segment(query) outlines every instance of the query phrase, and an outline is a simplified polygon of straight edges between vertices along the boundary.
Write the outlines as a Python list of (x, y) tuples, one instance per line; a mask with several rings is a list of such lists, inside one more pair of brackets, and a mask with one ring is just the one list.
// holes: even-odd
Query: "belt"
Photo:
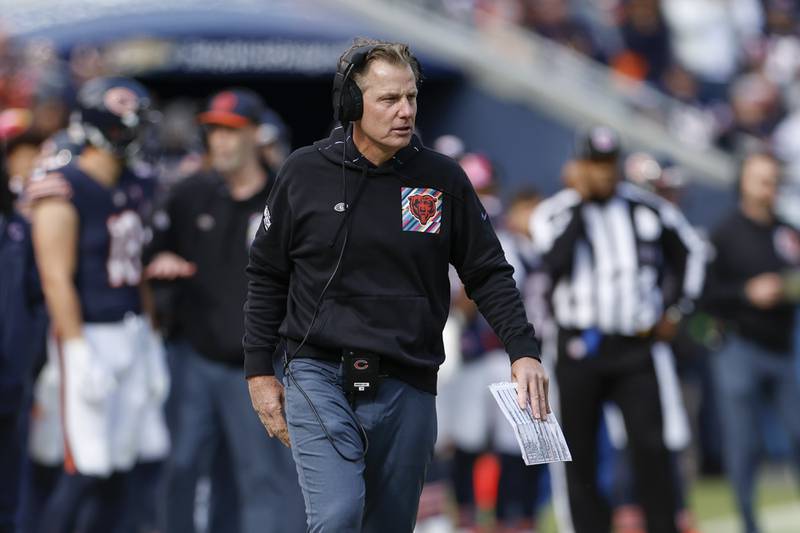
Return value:
[[(436, 395), (437, 367), (420, 367), (404, 364), (386, 356), (380, 355), (380, 376), (394, 378)], [(323, 347), (306, 343), (297, 354), (296, 357), (322, 360), (337, 363), (342, 361), (343, 353), (343, 348), (333, 348)], [(287, 351), (290, 355), (295, 352), (300, 343), (293, 339), (286, 338)], [(365, 355), (377, 355), (379, 354), (365, 353)]]
[[(605, 333), (599, 330), (596, 330), (603, 339), (612, 340), (651, 340), (653, 335), (653, 328), (639, 331), (631, 335), (613, 334)], [(580, 336), (591, 328), (584, 329), (580, 329), (559, 327), (560, 333), (569, 336)]]
[[(318, 359), (333, 362), (340, 362), (342, 359), (342, 349), (326, 348), (305, 343), (301, 349), (297, 354), (296, 357), (300, 357)], [(287, 350), (289, 355), (294, 354), (300, 344), (300, 343), (292, 339), (286, 339)]]

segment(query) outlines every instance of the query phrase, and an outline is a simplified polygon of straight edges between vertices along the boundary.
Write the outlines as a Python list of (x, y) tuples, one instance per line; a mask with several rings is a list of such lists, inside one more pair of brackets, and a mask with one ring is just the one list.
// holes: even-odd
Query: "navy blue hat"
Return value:
[(261, 98), (255, 93), (246, 89), (237, 88), (224, 90), (214, 95), (210, 100), (206, 110), (198, 116), (199, 122), (204, 125), (219, 125), (234, 128), (240, 128), (250, 125), (259, 125), (264, 108)]

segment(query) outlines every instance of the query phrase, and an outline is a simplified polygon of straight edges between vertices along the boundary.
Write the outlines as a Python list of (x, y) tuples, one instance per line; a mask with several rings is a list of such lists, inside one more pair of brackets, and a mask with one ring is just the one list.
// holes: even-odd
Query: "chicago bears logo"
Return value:
[(215, 96), (211, 103), (211, 109), (218, 111), (224, 111), (229, 112), (234, 110), (238, 102), (236, 94), (229, 91), (225, 91)]
[(111, 112), (120, 117), (125, 117), (135, 112), (139, 105), (139, 99), (135, 92), (125, 87), (113, 87), (106, 92), (103, 97), (106, 108)]
[(436, 214), (436, 199), (430, 195), (426, 194), (422, 195), (414, 195), (410, 196), (409, 201), (410, 210), (412, 214), (423, 226), (427, 224), (430, 219)]
[(403, 187), (401, 191), (402, 225), (403, 231), (410, 231), (430, 233), (439, 233), (442, 216), (442, 192), (432, 188), (415, 188)]

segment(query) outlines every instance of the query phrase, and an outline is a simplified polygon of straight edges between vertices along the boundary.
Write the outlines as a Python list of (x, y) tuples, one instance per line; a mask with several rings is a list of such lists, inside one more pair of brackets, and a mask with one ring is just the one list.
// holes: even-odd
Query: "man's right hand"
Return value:
[(270, 437), (277, 437), (287, 448), (291, 446), (284, 410), (284, 387), (275, 376), (255, 376), (247, 379), (252, 404), (261, 421)]
[(145, 269), (145, 275), (148, 279), (171, 280), (190, 277), (195, 274), (197, 269), (195, 264), (188, 261), (178, 255), (171, 252), (159, 252)]
[(745, 284), (745, 293), (748, 300), (756, 307), (764, 310), (772, 308), (779, 303), (783, 296), (783, 281), (780, 275), (776, 273), (763, 273), (752, 278)]

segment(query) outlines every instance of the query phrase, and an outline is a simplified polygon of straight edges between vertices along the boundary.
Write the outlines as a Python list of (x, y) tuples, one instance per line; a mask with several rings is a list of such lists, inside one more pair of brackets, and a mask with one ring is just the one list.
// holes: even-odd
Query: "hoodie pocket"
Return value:
[(324, 322), (318, 331), (322, 342), (329, 345), (345, 347), (355, 347), (379, 353), (403, 353), (409, 356), (424, 356), (431, 352), (435, 333), (439, 328), (428, 298), (424, 296), (415, 296), (382, 295), (371, 296), (334, 297), (324, 303)]

